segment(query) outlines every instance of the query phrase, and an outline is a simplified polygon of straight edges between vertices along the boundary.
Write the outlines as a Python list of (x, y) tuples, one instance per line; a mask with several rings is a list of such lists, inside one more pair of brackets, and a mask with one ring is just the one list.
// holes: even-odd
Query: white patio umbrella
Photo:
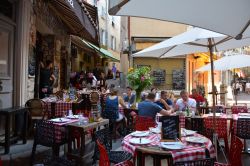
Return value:
[[(220, 34), (206, 30), (198, 28), (195, 28), (176, 36), (154, 45), (143, 50), (133, 55), (135, 57), (153, 57), (164, 58), (193, 53), (202, 52), (210, 52), (211, 70), (211, 79), (212, 87), (214, 87), (214, 77), (213, 73), (214, 69), (213, 60), (213, 50), (217, 51), (221, 51), (229, 49), (238, 48), (244, 46), (250, 45), (250, 38), (239, 40)], [(212, 95), (213, 105), (212, 109), (214, 114), (214, 121), (215, 119), (215, 90), (216, 89), (212, 88)]]
[(150, 18), (180, 23), (191, 25), (207, 29), (241, 39), (243, 34), (243, 38), (250, 37), (250, 9), (249, 11), (250, 1), (248, 0), (186, 0), (121, 0), (109, 0), (109, 14), (113, 15), (126, 16), (132, 16), (139, 17)]
[[(249, 67), (250, 65), (250, 57), (249, 55), (241, 54), (234, 54), (236, 55), (226, 56), (225, 56), (215, 61), (214, 62), (214, 70), (228, 70), (238, 68)], [(211, 69), (211, 65), (210, 63), (196, 70), (198, 72), (210, 71)]]
[[(215, 61), (214, 62), (214, 70), (227, 70), (239, 68), (248, 67), (250, 66), (250, 57), (249, 55), (239, 54), (234, 54), (236, 55), (226, 56), (225, 56)], [(208, 64), (196, 70), (196, 72), (200, 72), (209, 71), (211, 70), (211, 64)], [(235, 97), (235, 101), (237, 105), (237, 97), (236, 93), (234, 93)], [(235, 81), (235, 76), (234, 78), (234, 83)], [(235, 71), (234, 72), (235, 74)]]

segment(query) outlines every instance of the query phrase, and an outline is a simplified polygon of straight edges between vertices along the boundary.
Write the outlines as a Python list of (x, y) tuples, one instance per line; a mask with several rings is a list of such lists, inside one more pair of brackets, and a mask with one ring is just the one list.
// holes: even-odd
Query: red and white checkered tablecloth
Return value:
[(65, 137), (66, 139), (66, 132), (65, 125), (71, 123), (79, 121), (78, 119), (69, 119), (71, 120), (64, 123), (54, 123), (55, 131), (56, 143), (60, 143)]
[(185, 116), (179, 115), (180, 126), (181, 128), (185, 128)]
[[(72, 106), (73, 102), (66, 102), (62, 101), (58, 101), (53, 103), (55, 103), (55, 116), (58, 117), (62, 117), (66, 114), (68, 110), (72, 110)], [(46, 101), (48, 110), (48, 111), (51, 115), (52, 109), (51, 107), (52, 103), (52, 102), (50, 102)]]
[[(194, 160), (198, 159), (202, 159), (206, 158), (206, 155), (205, 148), (200, 145), (202, 144), (198, 144), (188, 143), (185, 141), (185, 137), (180, 138), (185, 145), (185, 148), (181, 150), (169, 150), (169, 151), (171, 154), (174, 162)], [(134, 156), (135, 154), (136, 147), (140, 146), (139, 145), (135, 145), (130, 143), (129, 141), (132, 137), (131, 135), (128, 135), (123, 139), (122, 144), (122, 149), (133, 154)], [(147, 146), (159, 146), (160, 144), (160, 134), (150, 134), (148, 137), (145, 137), (148, 139), (153, 141)], [(209, 152), (210, 153), (210, 157), (215, 157), (215, 151), (214, 147), (209, 139), (205, 138), (208, 140), (204, 144), (206, 148)], [(195, 136), (197, 136), (204, 137), (200, 135), (198, 135), (200, 134), (195, 134)]]

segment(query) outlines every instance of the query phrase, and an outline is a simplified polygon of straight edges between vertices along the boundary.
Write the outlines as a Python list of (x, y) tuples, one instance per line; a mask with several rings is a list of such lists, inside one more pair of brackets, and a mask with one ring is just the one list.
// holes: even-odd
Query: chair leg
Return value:
[(30, 166), (32, 166), (35, 158), (36, 147), (37, 145), (38, 144), (34, 143), (32, 149), (31, 157), (30, 162)]

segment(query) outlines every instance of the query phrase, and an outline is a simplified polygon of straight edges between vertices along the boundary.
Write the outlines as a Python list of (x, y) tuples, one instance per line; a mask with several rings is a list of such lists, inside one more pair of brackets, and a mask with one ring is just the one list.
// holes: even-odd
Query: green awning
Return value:
[(86, 41), (83, 39), (82, 38), (83, 43), (87, 45), (89, 47), (93, 49), (94, 49), (102, 55), (100, 56), (106, 57), (104, 58), (108, 58), (115, 62), (120, 62), (120, 60), (113, 56), (112, 53), (105, 49), (97, 47), (97, 46), (91, 43)]

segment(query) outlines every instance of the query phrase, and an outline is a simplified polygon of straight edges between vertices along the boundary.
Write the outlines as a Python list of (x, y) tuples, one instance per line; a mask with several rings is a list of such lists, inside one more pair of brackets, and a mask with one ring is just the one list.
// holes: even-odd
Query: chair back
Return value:
[(212, 158), (208, 158), (208, 159), (192, 160), (192, 161), (176, 162), (175, 162), (174, 166), (214, 166), (214, 161), (216, 160)]
[(135, 130), (136, 129), (138, 131), (142, 131), (149, 130), (150, 127), (155, 127), (156, 124), (153, 118), (144, 116), (136, 116)]
[(98, 139), (96, 142), (99, 150), (100, 152), (99, 162), (99, 166), (110, 166), (110, 163), (108, 154), (103, 144), (100, 143)]
[(55, 93), (54, 95), (59, 99), (63, 99), (63, 92), (64, 94), (63, 90), (60, 90), (56, 92)]
[(39, 99), (34, 98), (36, 99), (31, 99), (27, 101), (25, 105), (28, 109), (31, 116), (32, 117), (40, 117), (44, 118), (45, 114), (47, 110), (47, 105), (43, 100)]
[[(215, 118), (215, 129), (214, 129), (217, 134), (218, 134), (218, 138), (223, 138), (227, 137), (227, 119), (225, 118)], [(207, 129), (213, 129), (213, 117), (206, 117), (208, 118), (204, 118), (204, 128)]]
[(237, 131), (236, 135), (240, 138), (245, 139), (250, 139), (250, 119), (244, 118), (238, 118), (237, 123), (237, 128), (236, 133)]
[(95, 139), (99, 141), (99, 142), (105, 146), (105, 148), (108, 152), (111, 151), (112, 147), (112, 139), (111, 134), (108, 128), (104, 128), (104, 129), (99, 130), (95, 132)]
[(48, 121), (44, 120), (39, 120), (36, 125), (36, 128), (34, 142), (36, 142), (36, 144), (39, 144), (45, 146), (50, 147), (54, 146), (55, 142), (55, 131), (53, 122)]
[(241, 140), (236, 136), (232, 136), (230, 151), (229, 155), (229, 159), (231, 166), (241, 166), (242, 164), (241, 158), (241, 154), (243, 149), (243, 144)]
[(92, 91), (90, 94), (90, 102), (93, 103), (98, 103), (99, 101), (99, 93), (96, 91)]
[(232, 114), (245, 113), (249, 112), (248, 111), (248, 110), (247, 106), (243, 106), (235, 105), (231, 107)]

